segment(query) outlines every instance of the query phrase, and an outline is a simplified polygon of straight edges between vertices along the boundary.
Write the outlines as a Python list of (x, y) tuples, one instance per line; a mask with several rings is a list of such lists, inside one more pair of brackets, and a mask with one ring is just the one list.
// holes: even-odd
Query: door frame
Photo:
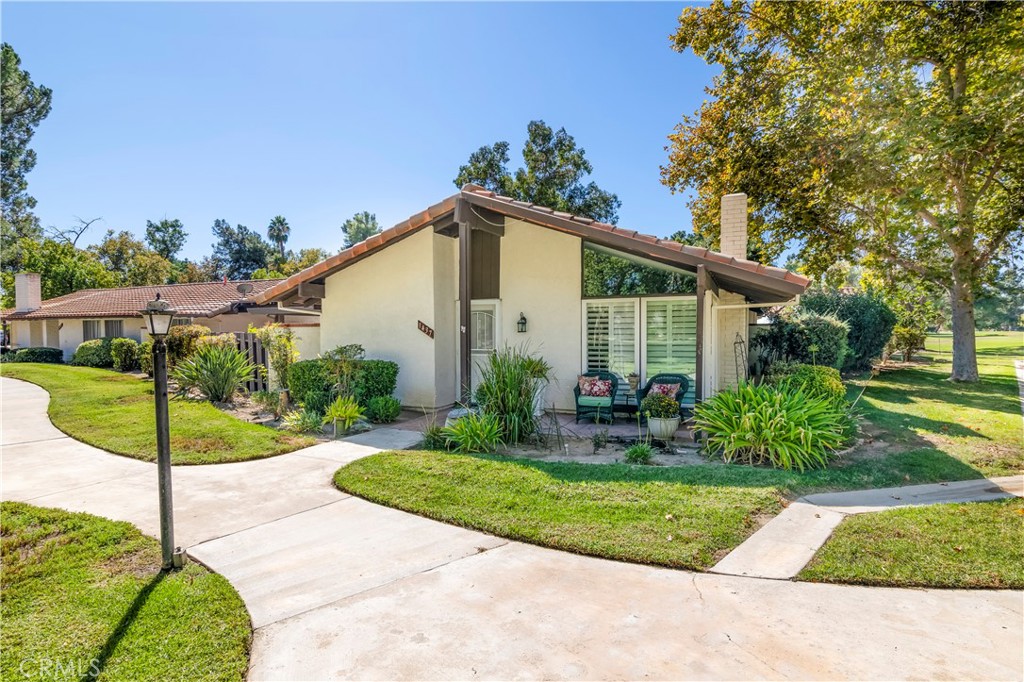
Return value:
[[(470, 318), (472, 319), (473, 308), (477, 306), (494, 306), (495, 328), (494, 332), (495, 350), (499, 349), (503, 343), (502, 328), (501, 299), (472, 299), (470, 306)], [(462, 386), (461, 369), (459, 359), (461, 355), (461, 322), (459, 318), (460, 302), (457, 298), (455, 302), (455, 336), (456, 342), (454, 346), (455, 356), (456, 386)], [(470, 349), (471, 363), (473, 349)], [(471, 341), (473, 335), (470, 333)]]

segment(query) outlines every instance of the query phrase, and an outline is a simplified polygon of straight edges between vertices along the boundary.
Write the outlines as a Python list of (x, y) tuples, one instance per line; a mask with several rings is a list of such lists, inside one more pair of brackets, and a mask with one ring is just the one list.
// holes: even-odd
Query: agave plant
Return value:
[(336, 400), (329, 405), (326, 410), (322, 419), (322, 424), (333, 424), (333, 434), (336, 438), (338, 431), (338, 424), (341, 423), (343, 431), (348, 431), (356, 421), (362, 418), (364, 413), (362, 408), (358, 404), (354, 398), (350, 396), (339, 396)]
[(697, 406), (694, 415), (695, 427), (706, 435), (706, 446), (711, 452), (720, 454), (726, 462), (757, 464), (768, 463), (777, 468), (804, 470), (808, 468), (826, 467), (830, 456), (845, 442), (848, 417), (845, 408), (826, 398), (806, 394), (800, 387), (788, 383), (777, 386), (741, 383), (737, 388), (720, 392)]
[(212, 402), (229, 402), (245, 381), (249, 380), (258, 369), (258, 366), (250, 362), (245, 354), (237, 349), (218, 345), (202, 345), (186, 360), (178, 364), (172, 373), (172, 377), (178, 384), (178, 395), (187, 396), (194, 388)]

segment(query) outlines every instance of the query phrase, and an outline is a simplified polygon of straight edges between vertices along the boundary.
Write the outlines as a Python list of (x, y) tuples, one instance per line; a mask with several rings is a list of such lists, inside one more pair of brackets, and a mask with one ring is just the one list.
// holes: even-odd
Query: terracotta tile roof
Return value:
[(649, 235), (500, 195), (473, 184), (466, 184), (460, 192), (390, 228), (277, 284), (255, 297), (258, 304), (289, 297), (297, 288), (299, 284), (321, 279), (398, 240), (410, 233), (430, 225), (446, 214), (452, 212), (460, 199), (495, 212), (577, 236), (589, 242), (632, 253), (692, 271), (702, 264), (725, 286), (732, 285), (732, 290), (748, 293), (764, 290), (761, 300), (782, 296), (790, 297), (802, 292), (810, 283), (809, 279), (786, 270)]
[(252, 303), (255, 296), (283, 281), (279, 279), (245, 281), (254, 288), (244, 298), (236, 288), (242, 281), (222, 281), (167, 285), (129, 287), (105, 289), (87, 289), (44, 301), (39, 309), (28, 312), (18, 312), (13, 309), (5, 310), (0, 314), (5, 320), (104, 317), (133, 317), (160, 293), (162, 299), (169, 301), (172, 308), (184, 317), (210, 317), (230, 310), (232, 305), (241, 301)]

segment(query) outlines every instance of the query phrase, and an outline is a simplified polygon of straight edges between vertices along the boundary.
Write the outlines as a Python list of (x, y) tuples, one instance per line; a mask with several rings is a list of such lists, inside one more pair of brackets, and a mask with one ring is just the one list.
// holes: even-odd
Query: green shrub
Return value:
[(333, 424), (334, 435), (337, 436), (339, 422), (343, 432), (347, 432), (364, 414), (363, 410), (352, 396), (340, 396), (330, 404), (323, 415), (322, 420), (322, 425)]
[(320, 415), (324, 415), (333, 400), (333, 395), (330, 390), (318, 389), (314, 389), (309, 391), (297, 401), (301, 403), (303, 408)]
[(133, 339), (127, 338), (113, 338), (110, 346), (113, 368), (118, 371), (125, 372), (133, 370), (137, 368), (139, 364), (139, 348), (140, 344)]
[(809, 312), (832, 315), (848, 324), (849, 329), (847, 338), (849, 351), (841, 368), (844, 372), (869, 370), (873, 359), (880, 358), (892, 334), (897, 321), (896, 313), (879, 295), (871, 292), (843, 293), (836, 291), (810, 291), (801, 298), (799, 309)]
[(367, 415), (370, 420), (375, 423), (392, 423), (397, 419), (401, 412), (401, 402), (392, 396), (377, 396), (370, 399), (367, 408)]
[(767, 357), (770, 364), (782, 360), (788, 360), (809, 364), (830, 366), (838, 369), (842, 367), (848, 351), (847, 341), (848, 325), (833, 316), (814, 313), (802, 313), (796, 314), (787, 311), (774, 319), (768, 329), (757, 336), (753, 344)]
[(176, 325), (171, 327), (165, 338), (167, 349), (167, 361), (169, 366), (173, 367), (191, 357), (196, 351), (198, 340), (202, 337), (211, 335), (211, 330), (207, 327), (195, 324), (188, 325)]
[(103, 338), (86, 341), (79, 345), (72, 357), (70, 365), (82, 366), (98, 368), (113, 368), (113, 358), (111, 350), (112, 339), (108, 338)]
[(482, 369), (481, 380), (476, 392), (476, 399), (483, 412), (496, 418), (500, 424), (503, 441), (509, 443), (519, 443), (537, 431), (537, 425), (534, 410), (534, 397), (538, 380), (538, 359), (530, 356), (522, 349), (507, 346), (491, 354)]
[(250, 399), (262, 410), (274, 414), (276, 418), (279, 415), (280, 403), (280, 394), (272, 391), (260, 390), (262, 391), (256, 391), (250, 394)]
[(5, 348), (0, 349), (0, 363), (16, 362), (16, 357), (18, 353), (18, 349), (10, 349), (5, 347)]
[(306, 409), (297, 409), (289, 412), (282, 417), (282, 429), (296, 433), (320, 432), (322, 425), (322, 416)]
[(675, 399), (666, 395), (651, 392), (641, 401), (640, 412), (649, 418), (655, 418), (668, 419), (680, 416), (680, 405)]
[(331, 350), (322, 354), (321, 358), (328, 368), (329, 373), (339, 395), (356, 395), (356, 389), (355, 383), (357, 378), (358, 371), (365, 355), (364, 348), (358, 344), (339, 345)]
[(138, 354), (139, 368), (149, 376), (153, 377), (153, 359), (152, 355), (153, 341), (145, 341), (139, 345)]
[(203, 336), (196, 339), (196, 348), (210, 345), (233, 349), (239, 348), (237, 339), (233, 333), (224, 333), (218, 334)]
[(258, 337), (267, 353), (268, 359), (273, 375), (276, 388), (282, 389), (287, 386), (290, 366), (298, 359), (299, 355), (295, 345), (294, 331), (277, 323), (273, 323), (259, 327), (249, 326), (248, 331)]
[(326, 392), (330, 391), (332, 380), (328, 365), (324, 360), (317, 359), (296, 362), (290, 365), (288, 372), (288, 389), (294, 401), (303, 401), (306, 395), (313, 391)]
[(360, 405), (369, 406), (371, 400), (380, 397), (390, 397), (396, 389), (399, 370), (398, 364), (391, 361), (370, 359), (358, 362), (353, 388), (353, 393)]
[(501, 421), (493, 414), (480, 414), (472, 412), (460, 418), (451, 425), (442, 429), (442, 434), (454, 451), (461, 453), (485, 453), (492, 452), (495, 448), (503, 443)]
[(831, 454), (845, 442), (848, 416), (845, 408), (826, 399), (808, 395), (797, 386), (742, 383), (736, 388), (719, 392), (695, 407), (695, 425), (706, 437), (705, 445), (710, 452), (721, 455), (725, 461), (752, 464), (767, 463), (778, 468), (803, 470), (810, 468), (825, 467)]
[(26, 362), (36, 363), (63, 364), (63, 352), (60, 348), (38, 347), (29, 347), (5, 354), (4, 361), (9, 362), (28, 363)]
[(646, 465), (650, 463), (653, 458), (653, 448), (649, 443), (643, 442), (639, 442), (630, 446), (625, 450), (624, 457), (626, 462), (631, 464)]
[(818, 366), (795, 363), (776, 363), (771, 366), (768, 373), (767, 382), (772, 385), (790, 384), (799, 387), (808, 395), (823, 398), (838, 404), (845, 404), (846, 396), (846, 389), (842, 381), (839, 371), (832, 367)]
[(926, 337), (926, 333), (922, 330), (912, 327), (899, 325), (894, 328), (889, 347), (890, 352), (896, 351), (901, 353), (903, 361), (908, 362), (912, 359), (915, 352), (924, 347)]
[(211, 345), (199, 347), (190, 358), (182, 362), (173, 370), (172, 376), (179, 385), (178, 395), (187, 395), (193, 389), (198, 391), (211, 402), (229, 402), (241, 385), (252, 377), (257, 370), (257, 366), (250, 362), (245, 354), (237, 349)]
[(421, 446), (424, 450), (444, 451), (449, 449), (449, 441), (445, 434), (444, 427), (433, 422), (427, 426), (422, 433), (423, 438)]

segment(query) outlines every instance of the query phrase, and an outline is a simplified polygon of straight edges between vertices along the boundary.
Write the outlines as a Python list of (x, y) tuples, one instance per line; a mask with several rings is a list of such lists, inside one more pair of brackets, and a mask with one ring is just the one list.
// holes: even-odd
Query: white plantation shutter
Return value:
[(638, 336), (636, 326), (637, 301), (632, 299), (617, 301), (586, 301), (586, 369), (608, 371), (624, 376), (637, 370)]
[(686, 375), (690, 380), (690, 386), (684, 399), (684, 403), (693, 404), (696, 372), (696, 299), (670, 300), (647, 299), (646, 304), (646, 339), (645, 372), (646, 378), (662, 373), (678, 373)]

